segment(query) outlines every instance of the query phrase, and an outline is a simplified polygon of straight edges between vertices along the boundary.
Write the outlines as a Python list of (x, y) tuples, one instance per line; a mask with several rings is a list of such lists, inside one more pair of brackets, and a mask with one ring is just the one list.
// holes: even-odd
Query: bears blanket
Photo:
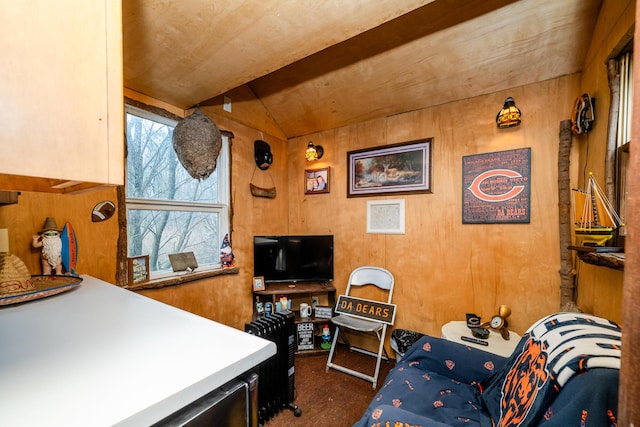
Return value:
[[(553, 414), (551, 404), (569, 380), (578, 375), (597, 368), (620, 369), (621, 329), (615, 322), (594, 316), (580, 313), (558, 313), (542, 319), (534, 324), (523, 337), (508, 362), (500, 370), (481, 382), (479, 386), (484, 404), (495, 426), (536, 426), (544, 416), (550, 421)], [(613, 425), (615, 420), (614, 412), (617, 408), (617, 401), (608, 408), (579, 408), (581, 420), (556, 418), (557, 425), (581, 425), (590, 416), (589, 412), (605, 412)], [(589, 386), (590, 390), (584, 397), (591, 401), (599, 389), (607, 389), (611, 385), (597, 382)], [(579, 404), (574, 401), (574, 406)]]
[(432, 427), (455, 426), (466, 427), (531, 426), (554, 427), (580, 426), (593, 427), (611, 427), (616, 425), (621, 331), (616, 323), (598, 317), (577, 313), (556, 313), (535, 323), (525, 334), (510, 357), (505, 358), (471, 347), (429, 336), (420, 337), (389, 374), (364, 414), (354, 427)]

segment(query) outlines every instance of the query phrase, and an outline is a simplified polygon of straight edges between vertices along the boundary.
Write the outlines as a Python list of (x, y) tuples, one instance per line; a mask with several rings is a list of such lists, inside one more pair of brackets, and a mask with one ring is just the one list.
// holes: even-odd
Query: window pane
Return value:
[(631, 140), (633, 105), (633, 51), (622, 55), (619, 59), (620, 91), (620, 95), (618, 117), (617, 142), (618, 148)]
[(208, 264), (220, 264), (219, 256), (220, 250), (216, 236), (218, 236), (218, 213), (212, 212), (177, 211), (155, 210), (141, 210), (129, 209), (128, 214), (129, 257), (150, 254), (150, 272), (167, 271), (172, 271), (168, 255), (174, 253), (193, 252), (200, 266)]
[(620, 89), (620, 97), (618, 113), (617, 142), (618, 147), (617, 156), (617, 193), (618, 213), (623, 223), (618, 230), (618, 234), (620, 238), (616, 244), (623, 247), (626, 234), (627, 207), (628, 193), (629, 155), (631, 137), (633, 110), (633, 52), (627, 52), (619, 57)]
[(180, 163), (174, 151), (172, 141), (173, 127), (165, 124), (156, 122), (128, 113), (127, 114), (127, 197), (132, 198), (140, 198), (213, 203), (218, 203), (219, 199), (217, 189), (218, 169), (212, 173), (210, 177), (205, 180), (197, 180), (192, 178)]

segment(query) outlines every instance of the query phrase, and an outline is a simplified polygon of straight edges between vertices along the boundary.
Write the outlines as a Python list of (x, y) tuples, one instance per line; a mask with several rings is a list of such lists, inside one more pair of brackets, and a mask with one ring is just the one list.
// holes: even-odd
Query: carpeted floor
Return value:
[[(372, 389), (372, 383), (332, 369), (326, 373), (326, 363), (328, 354), (295, 356), (295, 379), (296, 397), (294, 403), (301, 409), (301, 417), (295, 417), (293, 411), (286, 409), (282, 411), (266, 423), (264, 427), (294, 427), (299, 426), (332, 427), (350, 426), (359, 419), (384, 382), (385, 378), (389, 371), (395, 364), (395, 359), (381, 362), (380, 373), (376, 390)], [(375, 367), (375, 358), (355, 352), (349, 352), (346, 347), (340, 346), (334, 359), (335, 362), (372, 375)]]

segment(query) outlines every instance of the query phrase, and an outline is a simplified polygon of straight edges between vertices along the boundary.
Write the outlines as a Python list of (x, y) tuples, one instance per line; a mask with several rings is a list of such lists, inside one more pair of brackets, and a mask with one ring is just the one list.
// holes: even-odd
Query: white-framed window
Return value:
[(617, 143), (618, 147), (622, 146), (631, 140), (633, 104), (633, 51), (623, 53), (618, 59), (620, 79), (620, 88), (619, 111), (617, 131)]
[[(629, 150), (631, 137), (633, 106), (633, 51), (626, 51), (618, 57), (618, 66), (620, 78), (620, 95), (618, 107), (619, 114), (618, 117), (616, 141), (617, 147), (617, 190), (618, 210), (622, 223), (625, 224), (627, 215), (628, 181)], [(626, 236), (626, 227), (622, 225), (619, 231), (619, 235), (623, 237)]]
[(197, 180), (191, 177), (181, 164), (173, 148), (172, 135), (177, 122), (128, 105), (125, 106), (127, 147), (126, 172), (126, 196), (128, 257), (149, 255), (151, 279), (160, 279), (174, 274), (169, 259), (170, 254), (193, 252), (198, 264), (197, 271), (220, 268), (220, 250), (222, 242), (229, 229), (229, 173), (229, 141), (227, 136), (223, 135), (222, 147), (215, 171), (205, 180)]

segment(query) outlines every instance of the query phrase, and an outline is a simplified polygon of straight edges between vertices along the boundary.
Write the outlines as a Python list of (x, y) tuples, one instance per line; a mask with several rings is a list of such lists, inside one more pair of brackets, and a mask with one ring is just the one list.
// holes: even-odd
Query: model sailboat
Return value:
[(621, 220), (614, 208), (597, 183), (592, 173), (590, 173), (586, 190), (573, 190), (575, 221), (575, 234), (582, 240), (582, 244), (586, 246), (603, 246), (613, 235), (616, 228), (623, 225)]

